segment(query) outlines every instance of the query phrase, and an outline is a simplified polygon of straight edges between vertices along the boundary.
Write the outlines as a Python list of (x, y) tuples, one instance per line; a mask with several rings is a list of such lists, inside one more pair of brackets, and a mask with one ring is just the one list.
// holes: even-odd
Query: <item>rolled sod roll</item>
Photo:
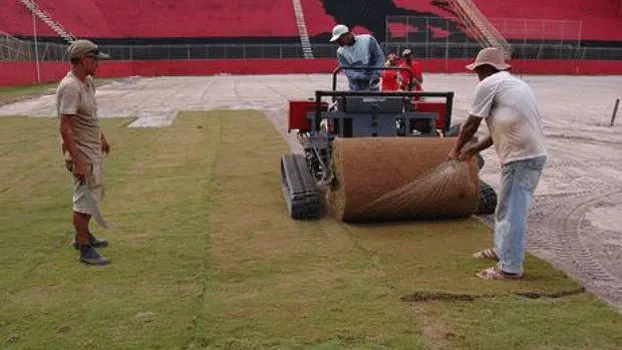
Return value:
[(448, 161), (448, 154), (456, 142), (456, 138), (403, 137), (397, 138), (336, 138), (333, 143), (333, 168), (335, 180), (327, 192), (327, 201), (330, 211), (337, 219), (348, 222), (383, 221), (468, 217), (477, 211), (480, 192), (478, 171), (475, 157), (468, 162)]

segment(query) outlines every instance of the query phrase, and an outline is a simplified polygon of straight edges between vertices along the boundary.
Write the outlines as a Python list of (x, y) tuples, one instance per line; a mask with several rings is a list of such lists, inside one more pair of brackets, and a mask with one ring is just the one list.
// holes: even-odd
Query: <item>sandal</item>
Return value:
[(476, 253), (472, 255), (474, 258), (484, 260), (499, 260), (497, 253), (495, 248), (489, 248), (484, 250), (483, 250)]
[(519, 280), (523, 278), (523, 275), (515, 274), (509, 274), (502, 271), (498, 263), (496, 266), (485, 269), (476, 274), (477, 277), (487, 280)]

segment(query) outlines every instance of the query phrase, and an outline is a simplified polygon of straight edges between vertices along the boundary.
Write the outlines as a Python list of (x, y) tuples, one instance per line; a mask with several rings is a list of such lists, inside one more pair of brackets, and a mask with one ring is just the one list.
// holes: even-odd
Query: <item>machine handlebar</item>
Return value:
[(385, 67), (381, 68), (371, 67), (366, 67), (344, 66), (339, 66), (333, 70), (332, 86), (332, 90), (336, 92), (337, 80), (337, 74), (343, 70), (364, 70), (369, 71), (382, 70), (380, 71), (387, 70), (406, 71), (410, 78), (408, 86), (408, 91), (412, 91), (413, 86), (414, 88), (415, 81), (413, 73), (410, 68), (402, 67)]

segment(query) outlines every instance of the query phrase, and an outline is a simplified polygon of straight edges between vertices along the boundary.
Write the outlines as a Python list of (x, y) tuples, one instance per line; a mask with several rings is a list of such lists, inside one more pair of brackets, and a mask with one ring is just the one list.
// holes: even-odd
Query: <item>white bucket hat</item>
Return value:
[(340, 24), (334, 27), (332, 31), (332, 37), (330, 40), (330, 42), (334, 42), (336, 41), (343, 35), (350, 32), (349, 28), (347, 26)]
[(512, 66), (508, 64), (505, 61), (503, 53), (499, 49), (492, 47), (488, 47), (480, 50), (475, 60), (472, 64), (467, 65), (466, 68), (471, 71), (478, 67), (486, 64), (490, 65), (494, 67), (498, 70), (506, 70)]

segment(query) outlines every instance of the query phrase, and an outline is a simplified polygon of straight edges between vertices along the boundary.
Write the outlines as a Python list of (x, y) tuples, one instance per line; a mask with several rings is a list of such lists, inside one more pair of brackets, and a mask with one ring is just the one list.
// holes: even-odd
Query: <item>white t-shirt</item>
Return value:
[(542, 123), (534, 94), (530, 87), (524, 82), (505, 71), (501, 71), (486, 78), (477, 85), (470, 115), (477, 117), (485, 118), (493, 140), (496, 151), (503, 165), (508, 163), (547, 155), (547, 151)]

